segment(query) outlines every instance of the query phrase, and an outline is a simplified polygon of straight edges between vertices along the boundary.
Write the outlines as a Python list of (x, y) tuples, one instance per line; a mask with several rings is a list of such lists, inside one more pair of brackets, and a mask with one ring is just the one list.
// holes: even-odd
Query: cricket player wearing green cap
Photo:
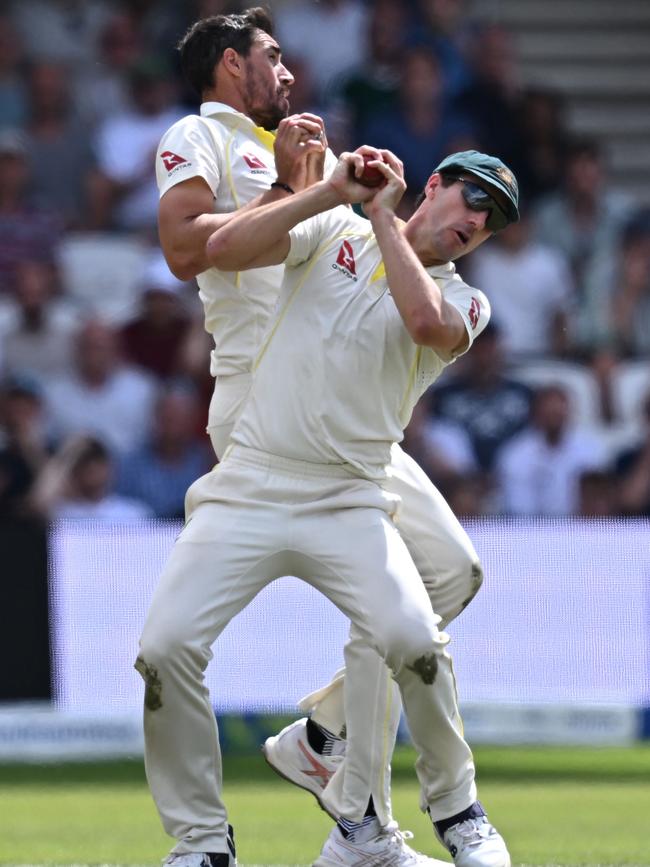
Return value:
[[(388, 668), (398, 684), (417, 751), (422, 804), (458, 867), (510, 867), (507, 849), (477, 800), (472, 754), (463, 738), (445, 632), (435, 609), (435, 578), (423, 584), (399, 531), (399, 497), (390, 490), (391, 454), (420, 395), (455, 358), (467, 351), (490, 317), (487, 298), (461, 281), (452, 263), (518, 217), (516, 180), (499, 160), (471, 151), (449, 157), (428, 180), (421, 205), (405, 225), (393, 213), (404, 189), (402, 165), (392, 154), (366, 148), (341, 157), (331, 177), (281, 201), (236, 215), (208, 241), (207, 257), (211, 265), (227, 272), (285, 263), (278, 315), (258, 353), (249, 395), (218, 470), (204, 476), (188, 491), (188, 520), (161, 578), (143, 631), (139, 665), (152, 696), (144, 712), (148, 775), (160, 810), (171, 817), (191, 816), (191, 828), (176, 853), (205, 853), (205, 864), (234, 864), (226, 849), (226, 813), (214, 764), (220, 765), (215, 726), (201, 679), (212, 645), (227, 623), (268, 582), (286, 574), (298, 575), (323, 591), (353, 622), (353, 637), (346, 647), (345, 707), (349, 756), (338, 764), (322, 726), (320, 751), (309, 736), (308, 726), (283, 732), (266, 749), (268, 761), (299, 785), (318, 776), (321, 803), (339, 820), (316, 863), (320, 867), (376, 863), (404, 867), (436, 863), (406, 847), (402, 834), (367, 809), (369, 795), (381, 798), (385, 777), (374, 781), (365, 762), (385, 768), (393, 741), (376, 742), (367, 718), (394, 716)], [(386, 176), (384, 186), (370, 190), (349, 177), (351, 167), (361, 171), (364, 152), (384, 159), (371, 162)], [(349, 690), (362, 689), (364, 676), (375, 704), (360, 708)], [(340, 204), (363, 201), (370, 224)], [(367, 647), (389, 667), (367, 667)], [(383, 690), (370, 683), (373, 676), (382, 680)], [(302, 757), (304, 781), (297, 776)]]

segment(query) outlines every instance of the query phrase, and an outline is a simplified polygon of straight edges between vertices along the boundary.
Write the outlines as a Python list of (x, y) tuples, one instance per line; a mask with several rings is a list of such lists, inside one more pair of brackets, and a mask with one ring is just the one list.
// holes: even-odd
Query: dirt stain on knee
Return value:
[(153, 711), (159, 710), (162, 706), (162, 701), (161, 697), (162, 689), (162, 684), (159, 677), (157, 668), (147, 663), (142, 657), (138, 657), (134, 666), (145, 682), (145, 693), (144, 700), (145, 706), (148, 710)]
[(471, 576), (472, 584), (470, 595), (464, 600), (460, 609), (459, 613), (465, 609), (475, 597), (482, 586), (484, 575), (482, 568), (479, 564), (475, 563), (472, 566)]
[(435, 653), (426, 654), (416, 659), (412, 665), (407, 665), (406, 668), (419, 676), (425, 684), (429, 685), (434, 682), (438, 669), (438, 660)]

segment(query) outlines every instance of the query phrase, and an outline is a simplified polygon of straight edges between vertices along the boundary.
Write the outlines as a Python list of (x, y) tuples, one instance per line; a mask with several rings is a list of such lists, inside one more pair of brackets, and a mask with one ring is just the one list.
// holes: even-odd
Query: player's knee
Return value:
[(475, 553), (459, 545), (455, 556), (451, 562), (452, 566), (443, 582), (438, 583), (430, 595), (434, 609), (441, 617), (443, 628), (467, 607), (477, 594), (481, 587), (484, 575), (481, 563)]
[[(168, 624), (164, 629), (147, 623), (140, 639), (140, 650), (138, 661), (143, 660), (150, 670), (154, 668), (158, 671), (163, 671), (178, 664), (187, 664), (188, 660), (197, 657), (194, 638), (181, 628), (174, 628)], [(140, 666), (136, 663), (137, 670), (144, 676)]]
[(386, 634), (385, 638), (387, 647), (386, 662), (396, 676), (405, 668), (420, 672), (423, 680), (427, 682), (433, 682), (437, 668), (435, 657), (442, 652), (448, 640), (446, 636), (440, 633), (437, 629), (435, 620), (428, 618), (418, 618), (412, 619), (404, 618), (399, 628), (394, 628)]

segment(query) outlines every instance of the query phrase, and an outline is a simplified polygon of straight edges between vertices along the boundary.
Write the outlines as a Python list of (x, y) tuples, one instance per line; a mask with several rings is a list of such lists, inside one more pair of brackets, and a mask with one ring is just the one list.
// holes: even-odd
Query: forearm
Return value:
[(209, 264), (222, 270), (243, 270), (250, 267), (256, 267), (256, 261), (276, 248), (280, 249), (286, 247), (288, 234), (292, 228), (305, 220), (341, 203), (341, 198), (327, 181), (322, 181), (295, 195), (287, 194), (280, 200), (251, 209), (239, 211), (226, 223), (209, 236), (206, 246), (206, 254)]
[(226, 213), (189, 213), (179, 219), (177, 214), (172, 213), (169, 218), (161, 211), (159, 222), (159, 231), (161, 246), (171, 270), (179, 279), (189, 280), (211, 267), (206, 252), (206, 244), (211, 236), (240, 213), (247, 212), (262, 205), (277, 201), (287, 197), (287, 192), (277, 188), (271, 188), (234, 212)]
[(402, 230), (403, 224), (391, 210), (383, 209), (372, 216), (372, 223), (382, 255), (388, 284), (394, 301), (410, 335), (416, 343), (447, 351), (454, 350), (465, 335), (464, 323), (458, 312), (445, 301), (438, 286), (422, 265)]

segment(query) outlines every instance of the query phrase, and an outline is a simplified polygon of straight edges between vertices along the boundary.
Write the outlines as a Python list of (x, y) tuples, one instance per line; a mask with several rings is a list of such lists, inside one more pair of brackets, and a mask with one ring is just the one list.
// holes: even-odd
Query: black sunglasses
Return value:
[(507, 215), (493, 197), (485, 190), (474, 182), (459, 176), (445, 175), (449, 179), (460, 182), (462, 186), (462, 195), (465, 203), (469, 209), (477, 212), (488, 211), (489, 213), (485, 226), (495, 233), (503, 229), (511, 222)]

